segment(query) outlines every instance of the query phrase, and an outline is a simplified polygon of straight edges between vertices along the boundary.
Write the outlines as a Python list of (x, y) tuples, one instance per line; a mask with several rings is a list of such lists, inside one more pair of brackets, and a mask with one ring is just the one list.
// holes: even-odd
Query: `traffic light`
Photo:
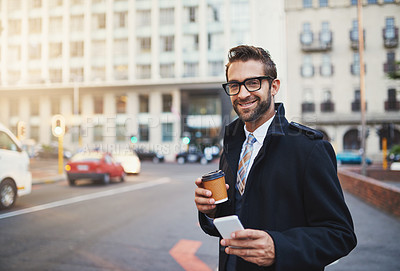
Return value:
[(52, 118), (52, 132), (55, 137), (60, 137), (64, 135), (65, 133), (65, 118), (61, 115), (54, 115)]
[(17, 135), (18, 139), (22, 140), (25, 139), (26, 135), (26, 126), (25, 122), (21, 121), (18, 121), (17, 126)]
[(138, 138), (134, 135), (133, 134), (130, 138), (130, 142), (134, 144), (138, 142)]
[(186, 145), (190, 143), (190, 138), (188, 137), (183, 137), (182, 139), (182, 143)]

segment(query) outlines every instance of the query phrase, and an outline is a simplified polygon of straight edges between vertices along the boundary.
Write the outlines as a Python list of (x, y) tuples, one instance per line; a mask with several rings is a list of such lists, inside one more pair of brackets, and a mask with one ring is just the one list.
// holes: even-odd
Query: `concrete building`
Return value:
[[(294, 0), (287, 0), (285, 7), (287, 19), (287, 26), (288, 90), (290, 94), (287, 102), (291, 110), (292, 118), (321, 130), (330, 141), (338, 152), (348, 149), (358, 151), (361, 147), (359, 132), (361, 128), (359, 62), (358, 41), (357, 0), (306, 0), (302, 1)], [(368, 133), (366, 148), (367, 155), (375, 160), (382, 160), (382, 138), (387, 137), (389, 147), (400, 142), (400, 81), (388, 79), (387, 73), (399, 69), (395, 62), (400, 60), (400, 51), (398, 33), (400, 21), (400, 0), (363, 0), (363, 24), (365, 40), (365, 55), (366, 114)]]
[[(182, 146), (181, 137), (190, 136), (193, 142), (204, 147), (220, 143), (221, 127), (231, 120), (233, 116), (229, 99), (224, 93), (220, 84), (225, 81), (224, 66), (228, 49), (239, 44), (252, 44), (268, 48), (278, 65), (281, 80), (286, 81), (284, 2), (280, 1), (229, 0), (0, 0), (0, 120), (16, 132), (18, 122), (23, 121), (26, 125), (26, 142), (33, 144), (49, 144), (57, 139), (51, 134), (51, 117), (58, 113), (65, 117), (67, 130), (64, 139), (64, 145), (73, 150), (79, 147), (101, 147), (110, 150), (129, 146), (129, 138), (134, 134), (138, 139), (136, 145), (161, 152), (171, 161)], [(283, 88), (280, 99), (285, 99), (286, 93)]]

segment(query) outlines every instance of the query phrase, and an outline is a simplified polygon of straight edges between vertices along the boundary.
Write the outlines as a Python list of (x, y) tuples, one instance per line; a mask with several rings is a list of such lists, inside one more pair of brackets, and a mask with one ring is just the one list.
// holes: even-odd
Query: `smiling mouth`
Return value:
[(244, 108), (246, 108), (250, 107), (254, 104), (255, 104), (257, 100), (255, 100), (251, 101), (239, 102), (237, 103), (240, 107)]

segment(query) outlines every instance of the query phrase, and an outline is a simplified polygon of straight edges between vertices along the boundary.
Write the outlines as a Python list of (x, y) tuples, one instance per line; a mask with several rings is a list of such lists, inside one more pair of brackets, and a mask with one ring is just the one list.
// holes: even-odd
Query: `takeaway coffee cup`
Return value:
[(221, 170), (217, 170), (206, 174), (202, 176), (202, 181), (205, 189), (209, 190), (212, 192), (212, 196), (215, 200), (215, 204), (218, 204), (227, 201), (228, 199), (227, 191), (225, 183), (225, 175), (223, 171)]

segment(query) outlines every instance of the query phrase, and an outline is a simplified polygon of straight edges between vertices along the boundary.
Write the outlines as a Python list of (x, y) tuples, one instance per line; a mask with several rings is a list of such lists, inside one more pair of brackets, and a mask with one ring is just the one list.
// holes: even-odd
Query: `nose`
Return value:
[(237, 94), (238, 98), (243, 99), (251, 95), (250, 94), (250, 93), (243, 84), (243, 85), (240, 86), (239, 93)]

